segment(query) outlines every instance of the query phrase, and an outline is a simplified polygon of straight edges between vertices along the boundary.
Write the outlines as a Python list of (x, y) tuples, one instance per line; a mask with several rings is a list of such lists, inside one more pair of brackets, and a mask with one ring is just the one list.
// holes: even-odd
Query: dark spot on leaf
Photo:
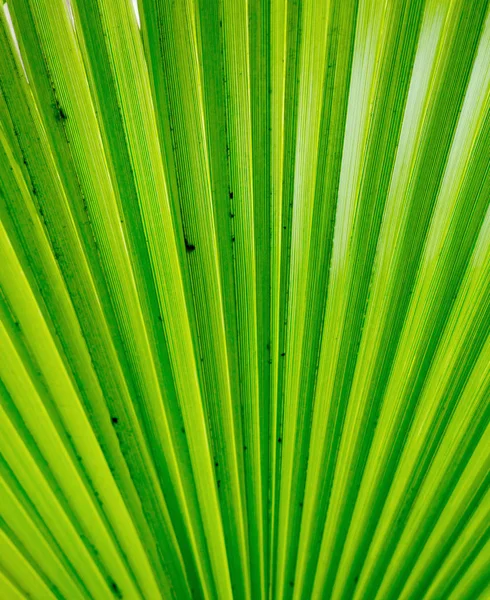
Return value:
[(163, 319), (161, 315), (158, 315), (158, 318), (162, 323)]
[(235, 236), (233, 235), (231, 239), (232, 239), (232, 242), (235, 242)]
[(234, 218), (235, 216), (233, 212), (230, 212), (230, 218)]
[(186, 251), (189, 253), (194, 251), (195, 249), (195, 245), (191, 243), (189, 243), (187, 239), (185, 239), (185, 243)]
[(185, 429), (183, 426), (181, 429), (181, 432), (185, 434)]
[(282, 354), (281, 352), (281, 357), (284, 357), (286, 353), (284, 351)]
[(217, 480), (217, 487), (220, 488), (221, 480)]
[(123, 597), (123, 595), (121, 591), (117, 585), (112, 579), (110, 582), (110, 587), (113, 592), (117, 597), (122, 599)]
[(247, 446), (245, 446), (243, 448), (245, 452), (247, 450)]
[(279, 442), (277, 443), (282, 443), (282, 439), (280, 436), (277, 441)]
[(230, 191), (229, 194), (229, 198), (232, 199), (233, 199), (234, 195), (232, 191)]
[(60, 105), (58, 101), (56, 104), (56, 117), (58, 121), (65, 121), (67, 118), (67, 116), (64, 110)]
[(354, 577), (354, 582), (356, 585), (359, 579), (359, 576), (358, 575)]
[(215, 462), (215, 466), (218, 467), (219, 465), (219, 463), (217, 462)]
[(111, 421), (113, 424), (117, 424), (118, 422), (118, 417), (111, 417)]

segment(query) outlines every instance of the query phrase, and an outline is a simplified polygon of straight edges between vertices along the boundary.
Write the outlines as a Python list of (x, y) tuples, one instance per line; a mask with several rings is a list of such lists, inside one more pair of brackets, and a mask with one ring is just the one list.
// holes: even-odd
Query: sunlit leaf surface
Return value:
[(490, 597), (490, 11), (488, 0), (139, 0), (9, 0), (0, 16), (0, 599), (123, 599), (470, 600)]

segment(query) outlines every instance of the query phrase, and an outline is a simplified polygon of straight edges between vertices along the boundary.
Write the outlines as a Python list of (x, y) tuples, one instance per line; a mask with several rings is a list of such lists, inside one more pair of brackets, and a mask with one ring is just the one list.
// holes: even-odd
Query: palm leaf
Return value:
[(0, 18), (0, 598), (339, 598), (483, 598), (489, 592), (490, 202), (490, 13), (487, 1), (240, 0), (96, 0), (8, 0)]

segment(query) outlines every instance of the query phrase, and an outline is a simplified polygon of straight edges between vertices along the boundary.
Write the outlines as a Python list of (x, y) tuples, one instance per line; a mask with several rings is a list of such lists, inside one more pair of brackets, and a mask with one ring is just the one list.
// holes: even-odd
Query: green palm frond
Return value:
[(490, 8), (487, 0), (139, 0), (136, 8), (130, 0), (9, 0), (0, 13), (0, 599), (239, 599), (472, 600), (490, 595)]

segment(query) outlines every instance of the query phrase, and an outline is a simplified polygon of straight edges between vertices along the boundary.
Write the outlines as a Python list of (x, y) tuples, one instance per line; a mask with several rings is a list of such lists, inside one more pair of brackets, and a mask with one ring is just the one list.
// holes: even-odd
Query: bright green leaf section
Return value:
[(490, 12), (487, 0), (414, 0), (410, 2), (367, 0), (138, 0), (139, 27), (131, 0), (11, 0), (0, 16), (0, 598), (249, 599), (473, 599), (488, 597), (490, 558)]

